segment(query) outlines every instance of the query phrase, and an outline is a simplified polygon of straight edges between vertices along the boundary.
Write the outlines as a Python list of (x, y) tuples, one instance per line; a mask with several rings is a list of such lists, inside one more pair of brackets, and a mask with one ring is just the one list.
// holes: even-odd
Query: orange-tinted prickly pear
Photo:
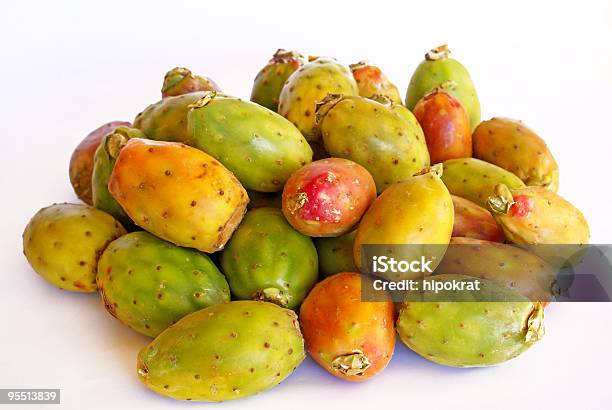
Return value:
[(451, 194), (454, 210), (454, 214), (453, 237), (464, 237), (491, 241), (496, 242), (504, 242), (504, 236), (500, 227), (498, 226), (490, 212), (469, 200)]
[(400, 95), (396, 86), (392, 83), (389, 80), (379, 67), (371, 65), (366, 61), (361, 61), (349, 66), (359, 89), (359, 95), (366, 98), (371, 98), (375, 95), (383, 95), (390, 99), (393, 103), (401, 104), (402, 103)]

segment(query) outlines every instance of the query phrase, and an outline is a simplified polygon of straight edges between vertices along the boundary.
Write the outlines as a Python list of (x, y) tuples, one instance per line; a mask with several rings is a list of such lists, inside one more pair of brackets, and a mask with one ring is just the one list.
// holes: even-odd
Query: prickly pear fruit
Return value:
[(348, 232), (356, 225), (367, 208), (376, 197), (376, 187), (373, 179), (369, 172), (360, 165), (352, 161), (340, 158), (330, 158), (313, 162), (295, 172), (288, 180), (283, 190), (282, 210), (285, 217), (294, 228), (305, 235), (318, 237), (325, 236), (338, 236)]
[(321, 100), (329, 93), (334, 93), (346, 95), (358, 95), (359, 93), (357, 85), (349, 69), (338, 63), (334, 58), (320, 57), (307, 63), (290, 76), (283, 87), (279, 99), (278, 112), (296, 125), (307, 140), (320, 140), (320, 136), (315, 127), (315, 103)]
[(387, 366), (393, 354), (395, 343), (394, 320), (394, 306), (392, 302), (361, 302), (361, 283), (367, 279), (356, 273), (342, 272), (327, 278), (316, 285), (306, 298), (300, 309), (300, 320), (307, 349), (314, 360), (331, 374), (345, 380), (354, 381), (362, 381), (373, 377)]
[(92, 176), (94, 164), (94, 155), (103, 137), (119, 126), (131, 127), (131, 123), (119, 121), (114, 121), (104, 124), (87, 135), (79, 144), (73, 152), (70, 160), (69, 171), (69, 178), (77, 197), (89, 205), (93, 205), (92, 192)]
[(454, 221), (452, 237), (464, 237), (484, 240), (496, 242), (504, 242), (504, 236), (500, 227), (498, 226), (490, 212), (471, 201), (451, 194), (454, 210)]
[(192, 74), (192, 73), (189, 69), (181, 67), (176, 67), (166, 73), (161, 91), (162, 93), (162, 97), (176, 96), (199, 91), (221, 91), (217, 84), (209, 78)]
[(520, 121), (504, 118), (491, 118), (493, 119), (480, 123), (474, 132), (473, 139), (474, 156), (494, 164), (514, 173), (528, 186), (542, 186), (554, 192), (558, 191), (559, 173), (557, 164), (546, 144), (537, 134)]
[(282, 205), (282, 192), (277, 192), (271, 193), (248, 190), (247, 191), (250, 200), (248, 205), (248, 209), (252, 209), (266, 207), (271, 207), (281, 209)]
[(424, 139), (407, 120), (405, 115), (399, 114), (391, 106), (358, 96), (346, 96), (330, 94), (316, 106), (317, 125), (320, 129), (325, 147), (332, 156), (349, 159), (366, 168), (372, 175), (379, 193), (392, 184), (406, 179), (429, 165), (429, 156)]
[[(451, 301), (448, 292), (428, 293), (426, 297), (427, 302), (407, 302), (402, 305), (397, 322), (397, 331), (403, 343), (422, 357), (442, 365), (460, 367), (478, 367), (495, 365), (517, 357), (544, 336), (544, 313), (542, 304), (538, 302), (520, 301), (520, 296), (509, 289), (488, 280), (480, 279), (480, 291), (455, 294), (453, 299), (465, 298), (465, 301)], [(490, 294), (495, 291), (500, 294), (508, 293), (507, 299), (514, 302), (496, 302), (478, 301), (481, 294)], [(440, 275), (432, 278), (441, 281), (473, 281), (471, 277), (459, 275)]]
[(386, 76), (379, 67), (371, 65), (366, 61), (361, 61), (357, 63), (349, 65), (349, 67), (357, 84), (359, 91), (359, 95), (366, 98), (371, 98), (375, 95), (383, 95), (389, 98), (394, 103), (401, 104), (402, 102), (398, 89)]
[(103, 253), (98, 264), (97, 285), (104, 304), (109, 313), (131, 328), (143, 334), (154, 337), (189, 313), (230, 300), (230, 290), (225, 278), (210, 259), (204, 254), (192, 249), (182, 248), (157, 238), (147, 232), (141, 231), (125, 235), (112, 242)]
[(316, 238), (314, 242), (317, 249), (319, 264), (319, 274), (323, 277), (327, 277), (340, 272), (354, 272), (358, 271), (354, 261), (353, 250), (354, 242), (356, 234), (356, 230), (338, 237), (320, 238)]
[(255, 78), (250, 100), (273, 111), (277, 112), (278, 108), (280, 94), (283, 86), (290, 75), (304, 64), (304, 57), (295, 51), (289, 51), (282, 49), (278, 49), (266, 66), (261, 69)]
[(232, 293), (236, 299), (255, 299), (274, 303), (292, 309), (297, 308), (317, 280), (317, 252), (312, 240), (296, 231), (287, 222), (278, 208), (259, 208), (248, 212), (221, 255), (221, 267), (229, 282)]
[(23, 232), (23, 246), (24, 254), (32, 267), (36, 272), (51, 284), (65, 290), (81, 292), (94, 292), (96, 288), (96, 276), (98, 259), (108, 244), (115, 239), (125, 234), (124, 228), (111, 216), (90, 206), (84, 205), (63, 203), (49, 206), (38, 211), (30, 221)]
[(466, 111), (459, 101), (444, 91), (444, 88), (435, 88), (434, 90), (426, 94), (415, 106), (413, 111), (423, 130), (427, 144), (431, 163), (443, 162), (449, 159), (472, 157), (472, 138), (469, 118)]
[(161, 238), (180, 246), (192, 247), (205, 252), (213, 252), (221, 250), (245, 214), (248, 197), (244, 189), (230, 171), (209, 155), (197, 149), (178, 143), (150, 141), (132, 137), (119, 153), (108, 184), (109, 191), (133, 221), (142, 228)]
[(442, 45), (429, 51), (425, 56), (425, 60), (419, 65), (413, 74), (408, 87), (406, 98), (406, 106), (412, 110), (420, 99), (428, 92), (441, 84), (446, 83), (447, 88), (446, 91), (454, 97), (459, 100), (467, 112), (470, 120), (470, 125), (472, 130), (477, 126), (480, 121), (480, 103), (472, 80), (467, 70), (461, 63), (454, 59), (448, 57), (450, 51), (446, 45)]
[(453, 194), (469, 200), (479, 205), (488, 209), (487, 200), (493, 193), (496, 184), (503, 183), (513, 188), (519, 188), (525, 186), (521, 179), (512, 173), (497, 166), (481, 160), (473, 158), (450, 159), (443, 163), (444, 168), (442, 179), (449, 191)]
[(248, 189), (266, 192), (275, 192), (281, 189), (291, 174), (312, 160), (312, 150), (297, 128), (283, 117), (254, 103), (236, 98), (218, 95), (214, 93), (206, 93), (202, 98), (193, 104), (188, 115), (189, 137), (185, 143), (200, 149), (213, 156), (234, 173), (240, 182)]
[(127, 230), (134, 230), (135, 227), (133, 222), (127, 215), (123, 209), (112, 196), (108, 190), (108, 182), (117, 157), (120, 151), (130, 138), (147, 138), (140, 130), (121, 126), (117, 128), (112, 132), (105, 136), (97, 150), (94, 159), (94, 168), (92, 176), (92, 181), (93, 203), (95, 207), (108, 213), (120, 221)]
[(280, 383), (298, 367), (305, 357), (304, 344), (296, 314), (273, 304), (257, 301), (235, 301), (215, 305), (188, 315), (162, 333), (139, 353), (137, 368), (139, 378), (145, 386), (161, 395), (176, 399), (215, 402), (243, 398), (266, 390)]

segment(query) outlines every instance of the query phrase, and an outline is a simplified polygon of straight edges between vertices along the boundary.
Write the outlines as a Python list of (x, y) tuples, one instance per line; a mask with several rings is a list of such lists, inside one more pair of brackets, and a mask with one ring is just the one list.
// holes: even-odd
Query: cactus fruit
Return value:
[(204, 254), (192, 249), (182, 248), (157, 238), (147, 232), (141, 231), (125, 235), (112, 242), (103, 253), (98, 264), (97, 285), (104, 304), (109, 313), (131, 328), (143, 334), (154, 337), (189, 313), (220, 303), (228, 302), (230, 298), (229, 287), (225, 278), (210, 259)]
[(111, 216), (90, 206), (84, 205), (63, 203), (49, 206), (38, 211), (30, 221), (23, 232), (23, 251), (29, 263), (36, 272), (51, 284), (65, 290), (80, 292), (94, 292), (96, 288), (96, 276), (98, 259), (108, 244), (115, 239), (125, 234), (124, 228)]
[(402, 101), (398, 89), (386, 76), (379, 67), (371, 65), (366, 61), (361, 61), (357, 63), (349, 65), (349, 67), (357, 84), (359, 91), (359, 95), (366, 98), (371, 98), (375, 95), (383, 95), (390, 99), (393, 103), (402, 104)]
[[(397, 331), (403, 343), (422, 357), (442, 365), (460, 367), (478, 367), (495, 365), (517, 357), (544, 336), (544, 313), (542, 304), (538, 302), (520, 301), (520, 296), (509, 289), (490, 281), (481, 278), (481, 292), (465, 292), (455, 295), (457, 299), (463, 297), (466, 301), (449, 301), (449, 293), (442, 292), (435, 294), (431, 292), (426, 297), (427, 302), (407, 302), (402, 305), (397, 322)], [(513, 302), (501, 302), (479, 301), (482, 292), (489, 294), (496, 290), (499, 294), (508, 293), (508, 298)], [(470, 277), (459, 275), (440, 275), (432, 278), (442, 281), (473, 281)]]
[(315, 286), (303, 303), (300, 310), (300, 320), (307, 349), (314, 360), (331, 374), (345, 380), (354, 381), (362, 381), (373, 377), (387, 366), (393, 354), (395, 342), (394, 319), (394, 305), (390, 300), (385, 302), (361, 302), (361, 284), (368, 279), (356, 273), (342, 272), (327, 278)]
[(192, 247), (205, 252), (214, 252), (222, 249), (245, 213), (248, 197), (244, 189), (230, 171), (209, 155), (197, 149), (179, 143), (151, 141), (132, 137), (121, 150), (118, 156), (108, 184), (109, 191), (133, 221), (142, 228), (161, 238), (180, 246)]
[(470, 120), (470, 126), (472, 130), (480, 123), (480, 103), (472, 80), (467, 70), (461, 63), (454, 59), (448, 57), (450, 51), (445, 44), (429, 51), (425, 56), (425, 60), (419, 65), (413, 74), (408, 87), (406, 98), (406, 106), (412, 110), (420, 99), (428, 92), (434, 88), (446, 83), (447, 88), (444, 90), (460, 101), (467, 112)]
[(480, 123), (474, 132), (473, 139), (474, 156), (503, 168), (516, 174), (527, 186), (542, 186), (554, 192), (558, 191), (559, 173), (557, 164), (546, 144), (537, 134), (520, 121), (504, 118), (491, 118), (493, 119)]
[(334, 93), (346, 95), (358, 95), (359, 93), (357, 85), (349, 69), (338, 63), (334, 58), (320, 57), (307, 63), (292, 74), (287, 80), (280, 93), (278, 112), (296, 125), (307, 140), (320, 140), (320, 136), (315, 127), (315, 103), (321, 100), (329, 93)]
[(483, 207), (488, 209), (488, 199), (494, 192), (494, 188), (496, 184), (504, 183), (512, 188), (520, 188), (525, 186), (521, 179), (512, 173), (504, 169), (497, 166), (481, 160), (473, 158), (449, 159), (443, 163), (444, 168), (442, 179), (451, 194), (456, 195), (469, 200)]
[(504, 242), (504, 237), (503, 232), (494, 219), (490, 212), (471, 201), (451, 194), (453, 203), (454, 213), (454, 221), (452, 237), (464, 237), (484, 240), (496, 242)]
[(373, 179), (367, 170), (355, 162), (340, 158), (330, 158), (313, 162), (295, 172), (288, 180), (283, 190), (282, 209), (284, 216), (293, 227), (304, 235), (319, 237), (324, 236), (339, 236), (352, 230), (368, 207), (376, 197), (376, 187)]
[(161, 395), (176, 399), (215, 402), (243, 398), (266, 390), (280, 383), (298, 367), (305, 357), (304, 342), (295, 313), (270, 303), (255, 301), (235, 301), (215, 305), (188, 315), (162, 333), (139, 353), (137, 367), (138, 377), (145, 386)]
[(290, 75), (304, 64), (304, 57), (295, 51), (289, 51), (282, 49), (278, 49), (268, 63), (258, 73), (255, 78), (253, 86), (250, 100), (273, 111), (277, 112), (278, 108), (280, 94), (283, 86)]
[(413, 112), (423, 130), (427, 144), (431, 163), (437, 163), (456, 158), (472, 157), (472, 138), (469, 118), (466, 111), (458, 100), (445, 92), (444, 88), (438, 87), (428, 93), (415, 105)]
[(316, 119), (326, 149), (334, 157), (350, 159), (367, 169), (372, 175), (379, 193), (392, 184), (406, 179), (429, 165), (429, 156), (425, 140), (415, 127), (407, 121), (407, 115), (398, 113), (391, 103), (385, 104), (358, 96), (346, 96), (331, 94), (317, 104)]
[(248, 212), (221, 255), (221, 267), (229, 282), (232, 293), (236, 299), (255, 299), (274, 303), (294, 310), (300, 304), (310, 289), (317, 282), (317, 252), (312, 240), (296, 231), (287, 222), (278, 208), (259, 208)]
[(354, 261), (353, 250), (354, 242), (357, 230), (337, 237), (320, 238), (316, 238), (314, 242), (317, 249), (319, 264), (319, 275), (322, 277), (327, 277), (340, 272), (354, 272), (358, 271)]
[(235, 174), (239, 181), (248, 189), (266, 192), (275, 192), (281, 189), (291, 174), (312, 160), (312, 150), (297, 128), (283, 117), (254, 103), (236, 98), (218, 95), (213, 92), (207, 93), (199, 100), (192, 104), (188, 116), (188, 138), (185, 143), (206, 152), (214, 157)]
[(104, 124), (87, 135), (79, 144), (73, 152), (70, 160), (69, 171), (69, 177), (75, 193), (79, 199), (89, 205), (93, 205), (92, 190), (92, 176), (94, 164), (94, 155), (104, 136), (111, 132), (116, 128), (120, 126), (130, 127), (131, 123), (119, 121), (115, 121)]
[(176, 67), (166, 73), (161, 91), (162, 93), (162, 98), (181, 95), (199, 91), (221, 91), (217, 84), (209, 78), (192, 74), (192, 73), (189, 69), (181, 67)]

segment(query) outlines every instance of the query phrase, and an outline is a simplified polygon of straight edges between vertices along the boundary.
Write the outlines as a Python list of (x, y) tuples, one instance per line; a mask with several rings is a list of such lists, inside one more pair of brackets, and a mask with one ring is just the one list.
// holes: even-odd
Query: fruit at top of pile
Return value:
[(420, 99), (428, 92), (444, 83), (448, 83), (448, 87), (445, 91), (460, 101), (467, 112), (470, 120), (470, 125), (472, 130), (480, 123), (480, 105), (476, 90), (471, 78), (467, 70), (461, 63), (454, 59), (448, 57), (450, 51), (445, 44), (431, 50), (425, 55), (425, 59), (417, 68), (413, 74), (408, 87), (406, 98), (406, 106), (412, 110)]
[[(516, 357), (525, 351), (544, 336), (544, 313), (542, 304), (522, 299), (516, 292), (490, 281), (481, 278), (480, 291), (469, 292), (463, 291), (450, 295), (448, 291), (426, 292), (424, 297), (427, 302), (407, 302), (402, 305), (397, 322), (397, 331), (403, 343), (418, 354), (427, 359), (443, 365), (459, 367), (476, 367), (496, 365)], [(438, 281), (474, 281), (471, 277), (459, 275), (439, 275), (430, 279)], [(509, 302), (479, 301), (483, 294), (489, 295), (496, 291), (500, 299), (513, 300)]]
[(269, 303), (256, 301), (235, 301), (215, 305), (188, 315), (162, 333), (139, 353), (137, 368), (139, 378), (144, 385), (159, 394), (177, 399), (216, 402), (242, 398), (264, 391), (280, 383), (298, 367), (305, 357), (304, 344), (295, 312)]
[(137, 225), (157, 236), (180, 246), (192, 247), (205, 252), (214, 252), (222, 249), (244, 215), (248, 198), (246, 192), (232, 173), (216, 160), (204, 152), (180, 143), (151, 141), (132, 137), (121, 150), (115, 164), (108, 185), (109, 191), (130, 217)]
[(367, 169), (372, 175), (379, 193), (392, 184), (406, 179), (429, 165), (429, 156), (424, 138), (407, 119), (407, 115), (398, 113), (391, 103), (384, 104), (362, 97), (331, 94), (317, 105), (317, 123), (326, 149), (334, 157), (350, 159)]
[(232, 293), (237, 299), (254, 299), (267, 301), (292, 309), (297, 308), (317, 280), (317, 252), (311, 239), (294, 230), (287, 222), (278, 208), (258, 208), (247, 213), (221, 255), (221, 267), (229, 282)]
[(372, 177), (367, 170), (355, 162), (340, 158), (330, 158), (316, 161), (305, 166), (294, 173), (287, 182), (284, 188), (282, 206), (283, 214), (294, 228), (305, 235), (318, 237), (323, 236), (339, 236), (353, 229), (376, 196), (376, 187)]
[(353, 249), (356, 232), (356, 230), (349, 233), (336, 237), (327, 237), (315, 238), (314, 242), (317, 249), (319, 264), (319, 275), (322, 277), (327, 277), (340, 272), (357, 272), (358, 270), (354, 261)]
[(294, 123), (307, 140), (320, 140), (320, 136), (315, 127), (315, 103), (323, 99), (329, 93), (334, 93), (346, 95), (358, 95), (359, 93), (357, 85), (349, 69), (338, 63), (335, 59), (326, 57), (319, 57), (307, 63), (292, 74), (287, 80), (280, 93), (278, 112), (289, 120)]
[(453, 203), (454, 213), (454, 221), (452, 237), (463, 237), (498, 242), (504, 242), (504, 237), (503, 232), (494, 219), (490, 212), (486, 209), (478, 205), (473, 202), (455, 195), (451, 195)]
[(93, 205), (92, 192), (92, 176), (94, 164), (94, 155), (103, 137), (119, 126), (131, 127), (130, 122), (114, 121), (105, 124), (99, 127), (87, 135), (78, 145), (73, 152), (70, 160), (69, 171), (69, 177), (74, 190), (78, 198), (89, 205)]
[(332, 375), (351, 381), (362, 381), (373, 377), (387, 366), (393, 354), (395, 343), (394, 318), (394, 305), (390, 300), (385, 302), (362, 302), (361, 295), (362, 281), (370, 280), (356, 273), (343, 272), (329, 277), (316, 285), (306, 298), (300, 309), (300, 321), (307, 349), (314, 360)]
[(278, 110), (279, 98), (283, 86), (290, 75), (304, 64), (304, 58), (298, 52), (291, 50), (278, 49), (270, 60), (258, 73), (255, 78), (253, 86), (250, 100), (275, 112)]
[(192, 104), (188, 114), (188, 137), (185, 143), (200, 149), (213, 156), (234, 173), (243, 186), (249, 189), (266, 192), (280, 191), (291, 174), (312, 160), (312, 150), (304, 138), (293, 124), (278, 114), (249, 101), (244, 101), (237, 98), (219, 95), (212, 92), (205, 93), (201, 99)]
[(35, 214), (26, 227), (23, 234), (23, 251), (28, 261), (34, 270), (51, 284), (65, 290), (81, 292), (94, 292), (96, 288), (96, 276), (98, 259), (108, 244), (115, 239), (125, 234), (124, 228), (111, 216), (90, 206), (84, 205), (63, 203), (49, 206), (40, 210)]
[(379, 67), (370, 64), (366, 61), (362, 61), (350, 65), (349, 67), (357, 84), (359, 91), (359, 95), (366, 98), (371, 98), (376, 95), (382, 95), (387, 97), (394, 103), (401, 104), (402, 102), (398, 89), (386, 76)]
[(554, 192), (558, 191), (559, 173), (558, 166), (552, 154), (544, 141), (533, 131), (520, 121), (506, 118), (493, 118), (479, 124), (474, 132), (473, 139), (474, 156), (494, 164), (514, 173), (528, 186), (542, 186)]
[(428, 93), (415, 105), (413, 112), (423, 130), (427, 144), (431, 163), (437, 163), (456, 158), (472, 157), (472, 138), (469, 118), (466, 111), (459, 101), (444, 91), (444, 87), (440, 86)]
[(103, 253), (98, 264), (97, 284), (101, 297), (108, 312), (130, 328), (149, 336), (154, 337), (189, 313), (230, 300), (230, 291), (226, 279), (207, 255), (192, 249), (182, 248), (157, 238), (147, 232), (141, 231), (125, 235), (112, 242)]
[(193, 74), (189, 69), (181, 67), (176, 67), (166, 73), (161, 91), (162, 93), (162, 97), (177, 96), (198, 91), (221, 91), (217, 84), (209, 78), (196, 75)]

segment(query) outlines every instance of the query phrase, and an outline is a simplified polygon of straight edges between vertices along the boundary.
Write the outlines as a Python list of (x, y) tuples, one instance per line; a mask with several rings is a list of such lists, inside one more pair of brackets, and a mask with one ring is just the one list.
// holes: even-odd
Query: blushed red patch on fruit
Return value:
[(509, 212), (511, 216), (516, 217), (524, 217), (528, 215), (532, 211), (534, 206), (534, 202), (533, 198), (526, 195), (519, 195), (514, 197), (514, 203), (510, 208)]
[(337, 208), (335, 202), (339, 193), (337, 187), (339, 181), (337, 176), (332, 171), (328, 171), (315, 176), (300, 190), (308, 196), (299, 210), (300, 217), (305, 220), (317, 221), (329, 223), (338, 223), (341, 219), (341, 210)]

